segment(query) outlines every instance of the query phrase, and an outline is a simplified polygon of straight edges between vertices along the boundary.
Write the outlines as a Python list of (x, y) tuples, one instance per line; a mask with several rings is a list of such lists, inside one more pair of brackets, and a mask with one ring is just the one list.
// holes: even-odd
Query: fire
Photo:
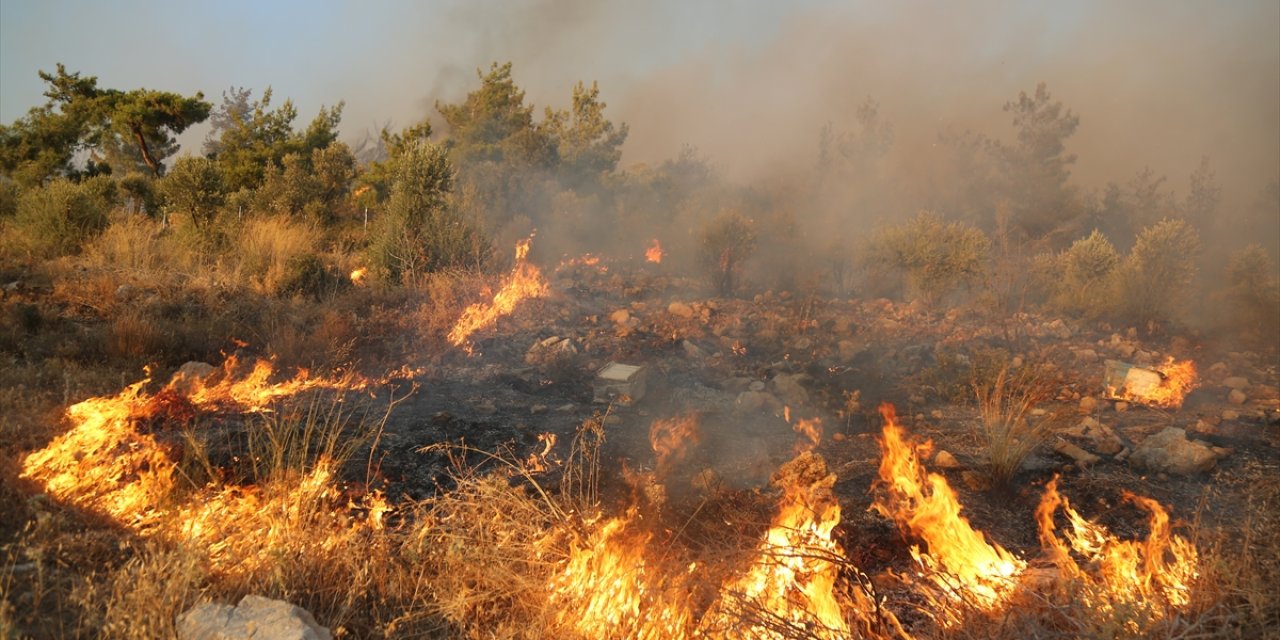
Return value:
[(801, 419), (793, 423), (789, 406), (784, 406), (784, 420), (792, 425), (793, 431), (802, 438), (795, 443), (794, 450), (796, 455), (815, 449), (820, 444), (823, 434), (823, 428), (820, 418)]
[[(652, 535), (635, 531), (636, 512), (634, 508), (621, 517), (609, 519), (589, 536), (585, 545), (572, 549), (565, 567), (554, 576), (550, 585), (551, 603), (559, 605), (557, 622), (575, 630), (585, 638), (632, 638), (662, 640), (686, 637), (694, 615), (688, 606), (684, 582), (687, 572), (675, 573), (663, 570), (647, 552)], [(697, 565), (690, 565), (686, 572), (694, 571)]]
[(656, 264), (661, 263), (665, 254), (657, 238), (653, 238), (651, 245), (645, 250), (645, 256), (647, 261)]
[(283, 382), (270, 382), (275, 366), (268, 360), (257, 360), (246, 375), (240, 375), (241, 363), (234, 355), (225, 361), (222, 368), (201, 380), (186, 380), (176, 377), (154, 396), (143, 390), (151, 381), (149, 377), (130, 385), (116, 395), (88, 399), (69, 407), (65, 415), (72, 428), (42, 449), (24, 457), (21, 476), (38, 481), (54, 496), (106, 514), (126, 524), (142, 528), (157, 519), (175, 484), (177, 442), (171, 439), (166, 445), (147, 424), (190, 420), (198, 409), (228, 408), (243, 412), (267, 411), (271, 401), (314, 388), (346, 389), (362, 387), (366, 382), (353, 376), (336, 380), (311, 377), (305, 370)]
[[(1154, 372), (1134, 367), (1129, 369), (1121, 380), (1108, 380), (1107, 391), (1112, 398), (1137, 402), (1147, 405), (1175, 409), (1180, 408), (1187, 394), (1197, 386), (1198, 376), (1194, 363), (1189, 360), (1179, 362), (1170, 356), (1163, 364), (1154, 367)], [(1127, 366), (1109, 360), (1108, 365)]]
[[(1157, 501), (1125, 492), (1125, 498), (1149, 513), (1149, 532), (1146, 541), (1117, 540), (1105, 527), (1084, 519), (1057, 490), (1057, 476), (1048, 484), (1036, 513), (1040, 541), (1064, 578), (1081, 586), (1081, 595), (1090, 606), (1122, 614), (1138, 610), (1155, 617), (1162, 617), (1166, 613), (1160, 605), (1176, 608), (1189, 604), (1191, 586), (1197, 577), (1197, 552), (1193, 544), (1180, 536), (1172, 535), (1167, 512)], [(1070, 525), (1070, 530), (1064, 531), (1065, 542), (1055, 534), (1054, 514), (1061, 507)], [(1126, 623), (1136, 631), (1136, 622), (1129, 619)], [(1075, 560), (1077, 556), (1084, 560), (1083, 566)]]
[[(884, 404), (880, 409), (885, 421), (882, 444), (883, 456), (879, 472), (880, 482), (888, 488), (871, 506), (879, 513), (894, 520), (907, 532), (923, 540), (927, 548), (912, 547), (911, 554), (952, 602), (969, 601), (984, 610), (996, 609), (1010, 594), (1017, 578), (1025, 568), (1025, 563), (998, 545), (989, 543), (960, 513), (961, 507), (954, 491), (943, 476), (926, 471), (919, 459), (932, 443), (918, 445), (907, 442), (903, 431), (897, 423), (893, 405)], [(955, 622), (955, 613), (944, 600), (943, 623)]]
[(455, 346), (463, 347), (471, 335), (476, 331), (495, 324), (498, 318), (510, 314), (520, 302), (528, 298), (537, 298), (545, 295), (548, 287), (537, 267), (527, 262), (527, 255), (533, 238), (528, 238), (516, 243), (515, 266), (500, 290), (495, 294), (491, 302), (472, 304), (465, 310), (448, 335), (449, 341)]
[(656, 469), (658, 476), (664, 476), (674, 466), (685, 458), (691, 446), (696, 446), (700, 440), (697, 416), (692, 413), (653, 421), (649, 433), (649, 440), (656, 457)]
[(368, 272), (367, 268), (362, 267), (353, 270), (349, 276), (351, 282), (356, 285), (361, 285), (365, 282)]

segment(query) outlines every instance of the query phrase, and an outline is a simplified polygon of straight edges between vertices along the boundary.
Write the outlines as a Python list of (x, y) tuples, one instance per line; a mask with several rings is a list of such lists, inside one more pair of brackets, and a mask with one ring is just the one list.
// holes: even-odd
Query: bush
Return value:
[(165, 177), (159, 182), (158, 187), (171, 211), (187, 214), (197, 228), (206, 226), (216, 215), (218, 209), (223, 203), (226, 197), (221, 175), (216, 162), (208, 158), (188, 157), (178, 159)]
[(20, 195), (12, 228), (15, 241), (23, 252), (32, 257), (49, 257), (77, 252), (82, 244), (106, 227), (108, 222), (107, 212), (113, 204), (114, 190), (111, 180), (104, 178), (77, 183), (64, 179), (58, 179), (41, 186), (30, 189)]
[(701, 261), (709, 271), (713, 286), (720, 295), (731, 295), (737, 286), (743, 264), (756, 249), (756, 234), (751, 221), (735, 210), (726, 210), (705, 225), (701, 233)]
[(961, 286), (970, 283), (983, 274), (990, 251), (990, 241), (981, 231), (964, 223), (944, 221), (940, 216), (929, 212), (922, 212), (909, 222), (879, 230), (871, 241), (871, 247), (865, 262), (871, 271), (888, 266), (903, 274), (912, 292), (920, 296), (931, 305)]
[(1242, 333), (1248, 334), (1274, 345), (1275, 336), (1280, 334), (1280, 280), (1277, 276), (1275, 266), (1267, 252), (1261, 245), (1252, 244), (1232, 252), (1225, 269), (1227, 308), (1226, 312), (1228, 324)]
[(261, 293), (268, 295), (282, 295), (292, 293), (299, 282), (299, 274), (305, 270), (306, 256), (313, 256), (321, 235), (311, 226), (281, 216), (248, 220), (238, 239), (239, 269), (241, 277), (245, 278)]
[(448, 201), (453, 188), (455, 174), (443, 147), (427, 143), (415, 143), (397, 161), (394, 170), (390, 199), (384, 212), (374, 223), (368, 248), (369, 264), (383, 277), (394, 282), (414, 280), (428, 273), (454, 268), (472, 268), (480, 266), (486, 261), (491, 251), (490, 244), (474, 224), (464, 218)]
[(1096, 316), (1105, 313), (1114, 307), (1116, 298), (1113, 288), (1113, 276), (1120, 263), (1120, 255), (1101, 231), (1095, 230), (1088, 237), (1077, 240), (1065, 252), (1047, 259), (1040, 267), (1046, 271), (1039, 274), (1052, 293), (1050, 305), (1060, 311), (1074, 314)]
[(1152, 326), (1176, 319), (1185, 305), (1193, 281), (1198, 271), (1197, 264), (1200, 247), (1199, 233), (1183, 220), (1164, 219), (1141, 232), (1132, 250), (1117, 272), (1118, 310), (1120, 319)]

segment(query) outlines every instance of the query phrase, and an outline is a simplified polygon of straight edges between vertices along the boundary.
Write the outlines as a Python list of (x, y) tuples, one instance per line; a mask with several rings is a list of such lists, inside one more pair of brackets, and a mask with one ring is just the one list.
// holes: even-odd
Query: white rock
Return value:
[(326, 628), (319, 625), (309, 612), (289, 603), (248, 594), (235, 606), (217, 603), (208, 603), (196, 606), (177, 617), (178, 640), (331, 640), (332, 636)]

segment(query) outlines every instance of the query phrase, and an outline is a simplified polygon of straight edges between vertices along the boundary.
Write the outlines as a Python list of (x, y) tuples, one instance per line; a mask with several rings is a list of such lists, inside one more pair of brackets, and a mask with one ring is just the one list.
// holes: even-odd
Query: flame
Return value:
[[(757, 551), (757, 556), (746, 573), (725, 585), (722, 598), (702, 624), (708, 631), (729, 630), (729, 638), (787, 638), (791, 637), (844, 638), (851, 636), (846, 616), (867, 621), (874, 610), (874, 601), (862, 589), (838, 590), (836, 584), (844, 551), (831, 535), (840, 520), (840, 506), (832, 490), (836, 479), (821, 456), (807, 452), (799, 455), (779, 469), (772, 480), (785, 490), (780, 507)], [(743, 621), (754, 623), (742, 628)]]
[(1141, 403), (1147, 405), (1175, 409), (1180, 408), (1185, 398), (1198, 384), (1198, 375), (1193, 361), (1177, 361), (1170, 356), (1164, 363), (1153, 368), (1159, 377), (1158, 382), (1150, 382), (1129, 377), (1117, 388), (1107, 388), (1108, 392), (1113, 398)]
[(174, 474), (180, 453), (173, 450), (178, 444), (164, 445), (152, 432), (172, 423), (190, 421), (199, 409), (225, 408), (245, 412), (266, 411), (272, 401), (312, 388), (361, 388), (367, 383), (354, 375), (334, 380), (312, 377), (303, 369), (294, 378), (273, 384), (274, 365), (268, 360), (257, 360), (246, 375), (238, 375), (242, 367), (236, 356), (230, 356), (219, 370), (203, 380), (183, 380), (177, 377), (153, 396), (143, 390), (151, 381), (149, 377), (128, 386), (117, 395), (92, 398), (69, 407), (65, 415), (72, 428), (23, 460), (21, 476), (40, 482), (53, 496), (106, 514), (123, 523), (142, 528), (157, 521), (175, 484)]
[(943, 476), (928, 472), (919, 460), (932, 443), (918, 445), (907, 442), (891, 405), (883, 404), (880, 409), (885, 421), (882, 443), (883, 457), (879, 472), (880, 482), (888, 488), (872, 505), (873, 509), (896, 522), (908, 533), (923, 540), (927, 549), (911, 548), (912, 557), (928, 572), (930, 579), (949, 598), (940, 603), (944, 608), (941, 622), (948, 624), (956, 622), (959, 614), (951, 605), (968, 600), (984, 610), (994, 610), (1007, 599), (1025, 563), (998, 545), (991, 544), (960, 515), (961, 507), (954, 491)]
[(468, 338), (476, 331), (495, 324), (498, 318), (510, 314), (520, 302), (528, 298), (539, 298), (547, 293), (547, 285), (537, 267), (527, 262), (527, 255), (532, 241), (531, 237), (516, 243), (515, 266), (500, 290), (495, 294), (491, 302), (472, 304), (465, 310), (448, 335), (451, 344), (461, 347), (467, 344)]
[[(1064, 578), (1080, 586), (1080, 594), (1089, 606), (1125, 615), (1138, 611), (1159, 619), (1166, 613), (1161, 605), (1176, 608), (1189, 605), (1191, 587), (1198, 575), (1197, 564), (1198, 555), (1194, 545), (1181, 536), (1171, 535), (1168, 512), (1154, 500), (1125, 492), (1124, 497), (1149, 513), (1149, 534), (1145, 541), (1119, 540), (1103, 526), (1084, 519), (1057, 490), (1057, 475), (1048, 484), (1036, 512), (1040, 542)], [(1070, 525), (1070, 530), (1064, 531), (1065, 542), (1055, 534), (1054, 514), (1061, 507)], [(1136, 620), (1128, 619), (1125, 624), (1133, 631), (1139, 630)], [(1084, 560), (1083, 566), (1075, 560), (1076, 555)]]
[(645, 250), (645, 256), (647, 261), (656, 264), (661, 263), (665, 254), (657, 238), (653, 238), (651, 245)]
[(784, 406), (784, 420), (791, 425), (794, 432), (801, 437), (794, 446), (794, 454), (798, 455), (814, 449), (820, 444), (823, 434), (823, 429), (821, 419), (817, 417), (813, 418), (801, 419), (792, 423), (791, 411), (789, 406)]
[(655, 420), (650, 427), (649, 440), (656, 457), (656, 471), (659, 476), (664, 476), (674, 466), (683, 460), (687, 455), (691, 446), (696, 446), (700, 440), (697, 416), (693, 412), (679, 416)]
[(543, 449), (539, 452), (531, 453), (525, 461), (526, 470), (532, 473), (541, 473), (546, 471), (557, 462), (549, 457), (557, 441), (557, 436), (553, 433), (546, 432), (538, 434), (537, 438), (543, 445)]
[(363, 267), (355, 269), (351, 272), (349, 277), (351, 282), (356, 285), (362, 285), (366, 280), (368, 269)]
[(673, 573), (662, 569), (647, 550), (653, 535), (636, 531), (637, 512), (633, 506), (624, 516), (609, 519), (589, 536), (585, 545), (573, 548), (563, 569), (554, 576), (550, 585), (550, 602), (558, 605), (557, 622), (573, 629), (586, 638), (630, 638), (664, 640), (686, 637), (694, 616), (687, 603), (685, 577), (697, 567), (691, 564), (686, 572)]

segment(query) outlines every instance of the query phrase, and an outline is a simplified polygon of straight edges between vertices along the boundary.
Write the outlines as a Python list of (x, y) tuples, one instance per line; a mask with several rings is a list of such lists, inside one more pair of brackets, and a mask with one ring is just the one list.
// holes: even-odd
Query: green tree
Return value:
[(1077, 129), (1080, 119), (1059, 101), (1053, 101), (1045, 83), (1039, 83), (1033, 95), (1021, 92), (1017, 100), (1006, 103), (1003, 110), (1012, 116), (1012, 123), (1017, 131), (1015, 144), (998, 146), (1005, 192), (1012, 208), (1012, 220), (1026, 235), (1035, 238), (1045, 235), (1077, 215), (1073, 192), (1067, 184), (1076, 156), (1066, 152), (1065, 142)]
[(757, 237), (751, 221), (735, 210), (725, 210), (703, 227), (701, 234), (701, 261), (710, 273), (713, 286), (720, 295), (731, 295), (737, 287), (744, 262), (754, 253), (757, 245)]
[(1119, 274), (1119, 302), (1123, 319), (1145, 324), (1150, 328), (1176, 318), (1190, 296), (1192, 284), (1198, 271), (1197, 262), (1201, 245), (1199, 233), (1184, 220), (1164, 219), (1140, 232), (1131, 252), (1122, 265)]
[(189, 215), (196, 229), (206, 227), (216, 215), (218, 208), (223, 204), (226, 192), (222, 180), (222, 175), (215, 161), (207, 158), (184, 156), (176, 161), (172, 170), (159, 182), (158, 187), (168, 206), (172, 210)]
[(109, 178), (101, 176), (77, 183), (65, 178), (56, 178), (44, 184), (27, 189), (21, 194), (11, 230), (28, 256), (45, 258), (75, 252), (89, 239), (104, 229), (108, 222), (107, 212), (115, 203), (115, 183)]
[(455, 184), (455, 172), (443, 147), (425, 142), (416, 142), (405, 149), (396, 165), (391, 187), (391, 195), (385, 210), (375, 223), (368, 248), (370, 264), (384, 277), (395, 282), (411, 281), (424, 274), (442, 269), (477, 267), (486, 259), (490, 250), (487, 241), (474, 225), (464, 219), (448, 201)]
[(463, 103), (454, 105), (437, 103), (436, 107), (449, 127), (448, 147), (453, 154), (455, 162), (466, 165), (482, 162), (510, 163), (517, 165), (543, 167), (554, 166), (556, 159), (556, 147), (549, 134), (532, 120), (533, 107), (524, 105), (525, 92), (516, 86), (511, 74), (513, 65), (509, 62), (501, 65), (495, 62), (487, 73), (476, 70), (482, 86), (468, 94)]
[(337, 139), (337, 130), (344, 105), (341, 101), (333, 107), (323, 107), (305, 130), (297, 132), (292, 129), (298, 112), (290, 99), (275, 109), (271, 108), (272, 90), (269, 86), (258, 101), (247, 102), (248, 96), (233, 89), (230, 96), (225, 95), (223, 104), (212, 117), (222, 129), (216, 141), (206, 141), (206, 148), (213, 149), (223, 174), (223, 182), (229, 191), (258, 188), (266, 178), (268, 167), (284, 170), (284, 157), (296, 152), (303, 160), (304, 168), (310, 170), (311, 151), (329, 146)]
[(605, 103), (599, 100), (599, 89), (594, 81), (588, 90), (581, 81), (573, 87), (572, 109), (556, 111), (546, 109), (545, 124), (555, 142), (559, 163), (559, 173), (562, 183), (576, 189), (589, 184), (598, 184), (602, 176), (613, 173), (621, 157), (621, 146), (626, 140), (629, 129), (625, 123), (617, 127), (604, 116)]

